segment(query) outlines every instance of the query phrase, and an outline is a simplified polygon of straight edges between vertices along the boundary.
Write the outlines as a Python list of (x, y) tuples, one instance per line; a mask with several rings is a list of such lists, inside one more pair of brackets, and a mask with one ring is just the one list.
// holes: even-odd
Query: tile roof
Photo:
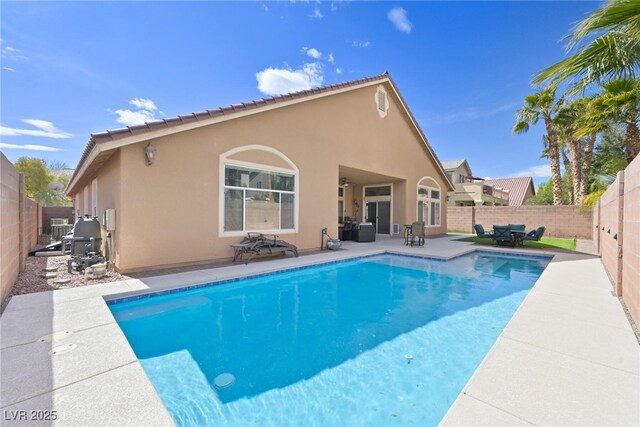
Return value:
[(71, 184), (96, 144), (125, 138), (131, 136), (155, 131), (161, 129), (179, 126), (194, 122), (237, 113), (295, 99), (337, 90), (379, 80), (390, 79), (389, 72), (384, 72), (383, 74), (316, 88), (279, 95), (222, 107), (212, 110), (208, 110), (154, 121), (146, 122), (144, 124), (128, 126), (124, 128), (117, 128), (91, 134), (88, 142), (81, 156), (70, 182)]
[(485, 184), (504, 189), (509, 191), (509, 206), (520, 206), (524, 204), (526, 195), (530, 186), (535, 195), (535, 187), (533, 183), (532, 177), (518, 177), (520, 178), (515, 178), (493, 179), (485, 180)]
[[(91, 134), (91, 135), (68, 186), (66, 191), (76, 184), (75, 180), (82, 169), (84, 163), (88, 158), (96, 144), (122, 139), (132, 136), (180, 126), (199, 121), (211, 119), (222, 116), (227, 116), (283, 102), (357, 86), (367, 83), (388, 80), (394, 88), (400, 100), (405, 107), (408, 114), (424, 141), (427, 149), (437, 163), (441, 163), (425, 135), (389, 73), (385, 71), (383, 74), (315, 88), (250, 101), (195, 113), (148, 122), (142, 124), (113, 129)], [(445, 178), (444, 168), (442, 172)]]

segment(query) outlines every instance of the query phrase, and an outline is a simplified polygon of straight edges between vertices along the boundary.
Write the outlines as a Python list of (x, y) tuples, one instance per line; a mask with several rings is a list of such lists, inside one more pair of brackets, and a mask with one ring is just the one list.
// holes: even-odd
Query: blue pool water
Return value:
[[(436, 260), (387, 254), (323, 265), (114, 304), (109, 306), (162, 400), (178, 425), (280, 425), (405, 425), (428, 426), (437, 425), (549, 262), (549, 259), (475, 252), (446, 262)], [(214, 378), (226, 372), (235, 376), (235, 383), (227, 388), (215, 388)]]

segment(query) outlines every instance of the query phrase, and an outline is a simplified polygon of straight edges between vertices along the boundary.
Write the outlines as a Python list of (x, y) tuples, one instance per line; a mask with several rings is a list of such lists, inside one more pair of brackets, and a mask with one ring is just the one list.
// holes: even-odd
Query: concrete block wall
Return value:
[(474, 217), (475, 210), (471, 207), (447, 207), (447, 227), (448, 231), (469, 233), (473, 233)]
[(473, 224), (482, 224), (486, 230), (491, 230), (493, 225), (520, 224), (525, 224), (527, 230), (531, 230), (541, 226), (546, 226), (545, 236), (552, 237), (592, 239), (593, 229), (593, 214), (592, 209), (575, 206), (480, 206), (476, 207), (448, 207), (448, 230), (473, 232)]
[(619, 172), (617, 179), (600, 198), (594, 212), (594, 221), (600, 221), (595, 228), (597, 246), (604, 265), (612, 281), (617, 295), (621, 297), (628, 309), (636, 324), (640, 324), (640, 155), (623, 171)]
[(0, 152), (0, 305), (9, 294), (12, 287), (20, 271), (20, 236), (19, 232), (20, 224), (19, 216), (20, 194), (20, 175), (4, 155)]
[(24, 268), (28, 252), (36, 247), (41, 218), (41, 206), (25, 196), (24, 176), (18, 172), (10, 161), (0, 151), (0, 308), (8, 296), (19, 274)]

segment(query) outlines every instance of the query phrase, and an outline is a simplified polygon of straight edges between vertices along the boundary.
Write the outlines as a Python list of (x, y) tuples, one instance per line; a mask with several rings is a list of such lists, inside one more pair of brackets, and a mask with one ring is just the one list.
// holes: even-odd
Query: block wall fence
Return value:
[(519, 224), (525, 224), (527, 231), (534, 229), (540, 226), (546, 226), (545, 237), (592, 239), (593, 229), (593, 209), (575, 206), (472, 206), (470, 207), (447, 207), (447, 225), (448, 231), (471, 233), (475, 233), (473, 226), (480, 223), (489, 232), (494, 225)]
[(624, 302), (636, 324), (640, 325), (640, 156), (637, 156), (624, 171), (620, 171), (615, 181), (600, 198), (593, 212), (594, 224), (592, 236), (603, 263), (612, 281), (616, 293)]
[(32, 200), (26, 197), (24, 175), (20, 174), (4, 155), (0, 152), (0, 307), (2, 307), (14, 284), (20, 272), (24, 270), (28, 253), (37, 246), (38, 231), (41, 226), (42, 215), (40, 205)]

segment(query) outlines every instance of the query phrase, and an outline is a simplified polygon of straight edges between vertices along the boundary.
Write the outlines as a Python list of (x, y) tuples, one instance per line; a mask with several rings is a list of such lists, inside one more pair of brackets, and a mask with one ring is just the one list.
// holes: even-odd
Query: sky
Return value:
[(566, 56), (563, 37), (602, 2), (480, 2), (347, 2), (282, 1), (198, 2), (0, 2), (0, 10), (0, 149), (12, 162), (25, 155), (63, 163), (75, 168), (91, 133), (251, 100), (271, 95), (362, 78), (389, 72), (441, 161), (467, 159), (475, 176), (495, 178), (532, 175), (537, 184), (549, 178), (548, 160), (540, 158), (543, 130), (541, 123), (522, 136), (511, 133), (517, 112), (526, 96), (537, 89), (530, 83), (535, 73)]

